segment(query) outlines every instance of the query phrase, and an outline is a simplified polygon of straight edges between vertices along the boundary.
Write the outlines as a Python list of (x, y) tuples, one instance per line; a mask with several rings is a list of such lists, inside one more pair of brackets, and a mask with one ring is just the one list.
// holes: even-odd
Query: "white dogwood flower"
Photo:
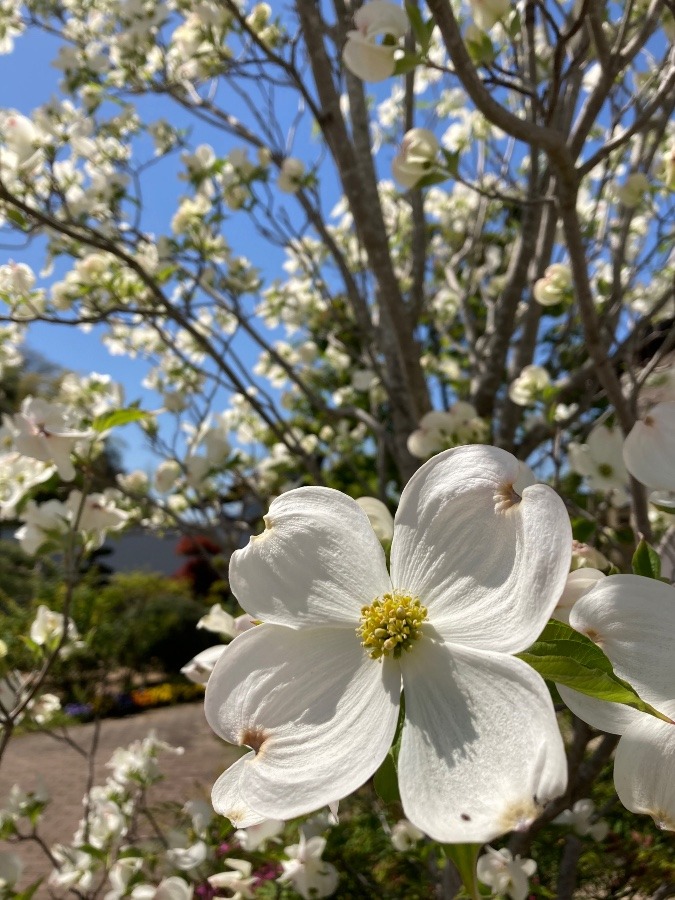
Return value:
[(604, 573), (594, 568), (585, 567), (576, 569), (569, 573), (563, 592), (552, 614), (553, 618), (568, 623), (571, 610), (577, 601), (594, 586), (601, 579), (605, 577)]
[[(46, 605), (39, 605), (36, 616), (30, 628), (30, 639), (39, 646), (50, 646), (56, 644), (62, 637), (65, 625), (65, 620), (63, 614), (50, 610)], [(67, 629), (67, 639), (73, 641), (78, 639), (79, 635), (74, 622), (68, 618)]]
[(13, 452), (0, 455), (0, 518), (9, 519), (16, 517), (16, 506), (26, 493), (36, 486), (48, 480), (56, 471), (56, 465), (27, 457), (17, 452)]
[(422, 128), (414, 128), (406, 132), (401, 143), (399, 151), (392, 160), (392, 173), (396, 181), (406, 188), (412, 188), (426, 175), (432, 171), (439, 151), (439, 144), (434, 134), (430, 130)]
[(568, 825), (580, 836), (589, 836), (598, 841), (603, 841), (609, 832), (609, 825), (604, 819), (595, 820), (595, 806), (592, 800), (587, 798), (576, 801), (571, 809), (566, 809), (553, 820), (553, 824)]
[(485, 841), (532, 821), (543, 802), (563, 792), (566, 781), (565, 756), (549, 694), (541, 678), (514, 655), (536, 640), (563, 590), (571, 554), (571, 531), (563, 503), (551, 489), (539, 483), (525, 489), (521, 498), (512, 488), (520, 472), (518, 461), (504, 450), (474, 444), (444, 452), (422, 466), (404, 489), (395, 519), (390, 577), (382, 548), (365, 513), (352, 498), (325, 487), (303, 487), (283, 494), (271, 504), (264, 532), (232, 556), (229, 582), (242, 607), (263, 623), (236, 638), (217, 663), (206, 690), (206, 718), (221, 738), (252, 749), (218, 779), (211, 794), (216, 810), (243, 828), (267, 818), (291, 819), (350, 794), (375, 772), (393, 743), (403, 685), (406, 715), (398, 761), (400, 793), (406, 818), (437, 841)]
[(417, 842), (424, 837), (423, 832), (406, 819), (401, 819), (392, 827), (391, 834), (391, 841), (394, 848), (400, 852), (407, 852), (415, 846)]
[(305, 165), (299, 158), (287, 157), (282, 163), (277, 181), (277, 186), (282, 192), (292, 194), (296, 193), (299, 189), (301, 185), (301, 181), (305, 173)]
[(610, 494), (616, 504), (622, 505), (628, 501), (627, 485), (628, 481), (628, 474), (622, 458), (623, 438), (620, 429), (600, 424), (594, 427), (590, 433), (585, 444), (571, 442), (569, 446), (569, 462), (571, 470), (584, 477), (591, 490), (599, 493)]
[(75, 470), (71, 461), (71, 453), (75, 445), (79, 440), (91, 438), (94, 433), (88, 430), (78, 431), (73, 427), (70, 410), (61, 404), (51, 403), (39, 398), (27, 397), (22, 403), (20, 413), (10, 417), (5, 415), (5, 423), (13, 433), (14, 446), (17, 451), (29, 457), (46, 462), (53, 462), (57, 467), (60, 477), (65, 481), (71, 481), (75, 476)]
[(570, 292), (573, 284), (572, 273), (568, 266), (561, 264), (553, 264), (545, 270), (544, 276), (536, 281), (533, 288), (534, 299), (542, 306), (551, 306), (560, 303)]
[(624, 184), (615, 186), (615, 195), (619, 201), (629, 208), (635, 207), (639, 205), (650, 188), (650, 181), (644, 173), (639, 172), (635, 172), (628, 177)]
[(54, 499), (38, 504), (30, 499), (18, 517), (24, 523), (14, 534), (24, 552), (30, 555), (34, 555), (40, 547), (50, 538), (65, 534), (69, 529), (68, 518), (69, 514), (65, 504), (58, 500)]
[(211, 887), (221, 890), (226, 889), (231, 900), (247, 900), (254, 897), (255, 878), (251, 875), (253, 867), (251, 861), (228, 858), (223, 860), (230, 870), (209, 876), (208, 881)]
[(535, 874), (537, 866), (535, 861), (531, 859), (522, 859), (517, 854), (514, 858), (511, 852), (506, 848), (496, 850), (488, 846), (485, 853), (477, 861), (477, 876), (480, 881), (492, 887), (496, 894), (505, 894), (513, 900), (526, 900), (529, 890), (528, 878)]
[(509, 12), (512, 5), (511, 0), (469, 0), (475, 24), (483, 31), (488, 31)]
[[(675, 642), (675, 588), (658, 580), (631, 575), (618, 575), (605, 578), (575, 604), (570, 617), (572, 627), (588, 636), (601, 647), (611, 661), (617, 675), (631, 684), (642, 699), (670, 718), (675, 717), (675, 656), (672, 649)], [(614, 774), (615, 787), (622, 803), (633, 812), (651, 815), (658, 827), (675, 831), (675, 725), (627, 706), (599, 700), (559, 686), (564, 701), (577, 716), (601, 730), (622, 736), (616, 751)]]
[(200, 618), (197, 624), (197, 629), (204, 629), (210, 632), (223, 635), (229, 637), (234, 637), (236, 633), (234, 624), (235, 619), (218, 603), (212, 605), (208, 613)]
[(217, 644), (202, 651), (180, 669), (181, 673), (193, 683), (206, 684), (214, 668), (216, 663), (228, 645), (224, 644)]
[(20, 878), (23, 870), (23, 862), (21, 858), (12, 852), (6, 851), (0, 851), (0, 892), (8, 891), (9, 892)]
[(264, 850), (268, 842), (278, 836), (283, 831), (285, 824), (284, 820), (270, 819), (261, 822), (248, 828), (235, 831), (234, 836), (241, 848), (247, 852), (255, 852), (260, 850)]
[(659, 491), (675, 491), (675, 402), (663, 402), (655, 405), (646, 416), (636, 422), (623, 444), (623, 458), (627, 469), (636, 479), (651, 489)]
[(359, 505), (366, 513), (375, 532), (381, 542), (390, 542), (393, 536), (394, 522), (393, 517), (384, 503), (376, 498), (372, 497), (361, 497), (356, 501)]
[(347, 32), (347, 40), (343, 52), (343, 60), (348, 69), (359, 78), (368, 82), (379, 82), (393, 75), (396, 63), (395, 54), (400, 41), (408, 31), (409, 25), (407, 16), (403, 8), (385, 0), (373, 0), (358, 9), (354, 17), (356, 29)]
[(111, 868), (108, 874), (108, 879), (113, 889), (104, 895), (103, 900), (119, 900), (128, 893), (128, 884), (132, 877), (139, 871), (142, 866), (143, 861), (141, 857), (126, 857), (117, 860)]
[(512, 402), (518, 405), (527, 406), (534, 403), (551, 383), (550, 376), (544, 367), (532, 364), (524, 367), (518, 376), (510, 385), (508, 393)]
[(301, 829), (299, 843), (285, 848), (285, 852), (290, 859), (282, 861), (283, 872), (277, 881), (284, 882), (290, 882), (294, 888), (304, 900), (327, 897), (333, 894), (337, 888), (339, 877), (337, 870), (333, 865), (324, 861), (322, 855), (326, 845), (326, 839), (320, 836), (315, 836), (307, 838)]
[(31, 168), (40, 158), (38, 147), (41, 136), (38, 130), (30, 119), (18, 113), (13, 112), (6, 116), (0, 125), (0, 132), (12, 158), (7, 160), (18, 170)]
[(132, 890), (129, 896), (134, 900), (192, 900), (194, 890), (193, 886), (189, 884), (182, 878), (178, 876), (171, 876), (162, 880), (157, 886), (149, 884), (143, 884), (135, 886)]
[(409, 452), (417, 458), (424, 459), (449, 447), (486, 440), (489, 431), (487, 423), (477, 415), (475, 408), (469, 402), (457, 401), (448, 411), (430, 411), (421, 418), (418, 428), (409, 435), (407, 443)]

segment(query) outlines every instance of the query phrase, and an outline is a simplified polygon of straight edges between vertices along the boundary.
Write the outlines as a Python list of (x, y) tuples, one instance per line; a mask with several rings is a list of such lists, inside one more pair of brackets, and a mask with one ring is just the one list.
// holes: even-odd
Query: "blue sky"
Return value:
[[(85, 333), (76, 328), (35, 322), (30, 327), (27, 345), (58, 365), (82, 374), (96, 371), (108, 374), (124, 386), (127, 401), (141, 400), (145, 408), (157, 408), (162, 404), (158, 395), (141, 386), (149, 366), (142, 360), (110, 355), (100, 339), (102, 328)], [(32, 29), (17, 40), (12, 54), (0, 57), (0, 108), (15, 109), (26, 116), (59, 92), (60, 72), (51, 65), (60, 42), (51, 36)], [(169, 231), (168, 222), (175, 211), (177, 197), (188, 192), (186, 184), (176, 179), (177, 159), (173, 157), (146, 172), (144, 186), (145, 209), (143, 226), (148, 231), (156, 233)], [(278, 271), (283, 258), (281, 249), (263, 244), (245, 215), (241, 214), (225, 224), (224, 233), (234, 252), (248, 257), (255, 263), (262, 264), (271, 275)], [(38, 240), (26, 248), (13, 239), (0, 245), (0, 265), (11, 260), (28, 263), (38, 274), (45, 262), (44, 242)], [(136, 426), (128, 426), (119, 434), (126, 444), (125, 461), (128, 468), (152, 468), (153, 457), (145, 448), (143, 435)], [(154, 119), (162, 116), (178, 127), (192, 126), (195, 122), (167, 100), (154, 97), (137, 103), (142, 116), (146, 109)], [(228, 151), (236, 142), (223, 146), (224, 135), (210, 135), (205, 127), (204, 134), (195, 133), (192, 143), (211, 142), (218, 153)], [(40, 282), (43, 286), (63, 275), (69, 267), (62, 261), (57, 263), (54, 275)], [(257, 352), (244, 350), (247, 363), (254, 364)], [(223, 396), (221, 409), (227, 400)]]

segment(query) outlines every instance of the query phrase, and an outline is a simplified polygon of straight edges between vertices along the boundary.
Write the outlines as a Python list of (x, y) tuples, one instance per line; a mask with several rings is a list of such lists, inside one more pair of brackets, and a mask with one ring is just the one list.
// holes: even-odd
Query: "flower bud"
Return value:
[(651, 185), (645, 173), (637, 172), (630, 175), (624, 184), (616, 187), (615, 192), (617, 199), (627, 207), (631, 208), (639, 205)]
[(562, 264), (553, 264), (546, 269), (544, 276), (536, 281), (533, 288), (534, 299), (543, 306), (554, 306), (563, 300), (573, 286), (572, 275), (569, 267)]
[(392, 164), (393, 177), (406, 188), (412, 188), (426, 175), (434, 168), (439, 148), (439, 144), (434, 134), (426, 128), (415, 128), (410, 130), (405, 134), (399, 151), (394, 158)]
[(475, 24), (484, 31), (488, 31), (509, 12), (511, 5), (510, 0), (470, 0), (470, 3)]
[(364, 81), (379, 82), (393, 75), (396, 65), (395, 54), (400, 40), (407, 32), (409, 25), (407, 15), (401, 7), (384, 0), (374, 0), (365, 4), (355, 13), (356, 30), (349, 31), (343, 53), (344, 64), (355, 75)]
[(305, 171), (305, 166), (303, 162), (296, 158), (289, 157), (283, 160), (277, 182), (277, 186), (282, 192), (292, 194), (296, 193), (300, 187), (300, 181), (304, 175)]
[(511, 384), (509, 388), (509, 396), (512, 402), (518, 405), (527, 406), (535, 402), (543, 390), (550, 385), (550, 377), (545, 368), (537, 365), (529, 365), (524, 367), (520, 374)]

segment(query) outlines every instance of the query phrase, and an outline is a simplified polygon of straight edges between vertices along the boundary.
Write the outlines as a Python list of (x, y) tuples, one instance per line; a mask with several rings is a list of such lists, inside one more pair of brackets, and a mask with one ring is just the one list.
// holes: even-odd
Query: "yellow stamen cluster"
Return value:
[(422, 635), (421, 626), (427, 616), (427, 611), (418, 598), (398, 594), (394, 592), (385, 594), (370, 605), (363, 606), (361, 610), (361, 624), (357, 631), (363, 646), (374, 660), (392, 654), (395, 658), (399, 658), (403, 650), (409, 650)]

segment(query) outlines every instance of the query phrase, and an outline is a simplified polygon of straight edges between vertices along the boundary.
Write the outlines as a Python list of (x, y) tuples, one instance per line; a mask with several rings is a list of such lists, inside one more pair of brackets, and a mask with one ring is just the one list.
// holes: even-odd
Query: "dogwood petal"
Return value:
[(598, 644), (608, 656), (617, 674), (636, 688), (640, 697), (660, 709), (660, 704), (672, 700), (675, 692), (675, 655), (672, 648), (675, 643), (675, 588), (654, 579), (631, 575), (616, 575), (604, 579), (577, 601), (570, 615), (570, 625)]
[(623, 444), (623, 456), (626, 467), (635, 478), (653, 490), (675, 490), (675, 402), (663, 402), (655, 405), (644, 418), (636, 422)]
[(395, 69), (395, 46), (382, 46), (364, 37), (358, 32), (348, 32), (348, 38), (343, 51), (343, 61), (347, 68), (360, 79), (367, 82), (380, 82), (392, 76)]
[(242, 769), (229, 780), (226, 773), (217, 783), (213, 798), (215, 808), (224, 815), (238, 814), (241, 803), (267, 818), (288, 819), (315, 810), (351, 793), (373, 774), (390, 748), (396, 727), (400, 693), (400, 668), (392, 660), (374, 661), (364, 651), (353, 628), (305, 628), (297, 630), (273, 625), (260, 625), (234, 639), (217, 664), (206, 687), (205, 710), (210, 726), (227, 741), (252, 747), (254, 751), (235, 764)]
[(632, 726), (653, 716), (619, 703), (604, 701), (579, 692), (562, 685), (555, 684), (563, 701), (574, 714), (588, 724), (602, 731), (614, 734), (622, 735)]
[[(675, 831), (675, 726), (652, 717), (628, 730), (619, 743), (615, 756), (614, 775), (615, 786), (621, 802), (631, 811), (652, 816), (657, 826), (666, 830)], [(675, 702), (669, 702), (663, 711), (675, 717)]]
[(392, 583), (399, 592), (419, 597), (428, 610), (430, 623), (446, 640), (488, 650), (518, 652), (531, 644), (538, 637), (563, 591), (569, 567), (572, 536), (568, 517), (562, 500), (549, 487), (539, 484), (525, 488), (521, 499), (512, 489), (520, 471), (517, 459), (505, 451), (494, 447), (473, 445), (454, 448), (434, 457), (417, 471), (404, 490), (396, 516), (391, 556)]
[(236, 828), (247, 828), (265, 821), (266, 817), (257, 813), (248, 806), (243, 798), (240, 787), (240, 782), (245, 773), (245, 763), (251, 760), (255, 755), (254, 751), (250, 751), (230, 766), (216, 781), (212, 790), (212, 798), (213, 806), (216, 812), (229, 818)]
[(366, 514), (355, 501), (338, 491), (321, 487), (305, 487), (287, 492), (273, 501), (265, 518), (266, 528), (262, 534), (252, 538), (247, 546), (233, 554), (229, 571), (230, 585), (241, 606), (255, 618), (271, 623), (290, 626), (358, 623), (361, 607), (391, 589), (384, 553)]
[(434, 839), (443, 842), (487, 842), (511, 830), (525, 827), (537, 816), (542, 804), (564, 792), (566, 784), (566, 756), (550, 697), (542, 679), (523, 662), (510, 656), (423, 640), (401, 659), (406, 709), (406, 717), (398, 763), (400, 793), (407, 818)]

